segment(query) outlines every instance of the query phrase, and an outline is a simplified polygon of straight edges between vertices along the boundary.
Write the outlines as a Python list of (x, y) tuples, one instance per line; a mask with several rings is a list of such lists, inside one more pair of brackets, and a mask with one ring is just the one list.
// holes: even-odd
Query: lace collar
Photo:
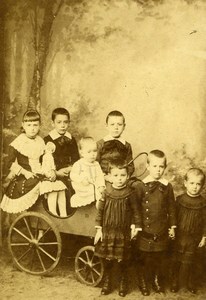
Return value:
[(151, 175), (149, 175), (142, 180), (145, 184), (146, 183), (157, 181), (164, 185), (165, 186), (167, 186), (169, 182), (168, 181), (168, 180), (164, 178), (160, 178), (159, 180), (154, 180)]
[(124, 146), (126, 144), (126, 140), (125, 139), (121, 137), (117, 138), (115, 138), (109, 135), (106, 136), (102, 139), (106, 142), (112, 140), (117, 140), (120, 141)]

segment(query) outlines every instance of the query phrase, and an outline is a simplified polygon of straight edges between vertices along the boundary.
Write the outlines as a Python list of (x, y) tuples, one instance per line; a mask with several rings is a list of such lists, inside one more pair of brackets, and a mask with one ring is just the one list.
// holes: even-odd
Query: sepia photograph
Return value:
[(155, 300), (202, 300), (206, 298), (206, 135), (206, 90), (205, 86), (206, 70), (206, 0), (0, 0), (0, 300), (97, 300), (142, 299)]

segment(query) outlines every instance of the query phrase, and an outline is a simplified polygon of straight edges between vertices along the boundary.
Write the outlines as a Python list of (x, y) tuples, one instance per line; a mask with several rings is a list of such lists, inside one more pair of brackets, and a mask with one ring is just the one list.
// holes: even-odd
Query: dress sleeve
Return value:
[(168, 200), (168, 210), (169, 224), (170, 228), (171, 226), (175, 226), (177, 225), (176, 210), (176, 206), (174, 194), (172, 185), (169, 182), (168, 187), (168, 196), (167, 194)]
[(22, 168), (18, 163), (17, 160), (17, 153), (18, 153), (16, 149), (11, 146), (9, 146), (8, 156), (7, 165), (7, 170), (9, 170), (16, 175), (18, 175), (20, 172)]
[(105, 204), (105, 195), (103, 192), (102, 200), (101, 198), (98, 202), (97, 213), (95, 221), (95, 225), (97, 226), (101, 226), (102, 228), (103, 222), (103, 216)]
[[(128, 143), (126, 144), (127, 150), (127, 155), (126, 159), (127, 163), (131, 161), (133, 159), (132, 148), (130, 144)], [(134, 173), (135, 168), (134, 166), (134, 162), (131, 162), (128, 166), (128, 172), (130, 176)]]
[(77, 183), (81, 183), (83, 181), (84, 177), (80, 174), (81, 166), (79, 162), (80, 161), (78, 161), (74, 163), (71, 170), (70, 174), (70, 178), (73, 182)]
[(135, 224), (135, 227), (138, 228), (142, 228), (142, 221), (141, 206), (141, 202), (139, 198), (138, 199), (138, 194), (136, 190), (134, 190), (130, 197), (130, 205), (132, 212), (132, 224)]
[(73, 147), (71, 155), (71, 160), (72, 166), (78, 159), (79, 161), (80, 156), (79, 158), (79, 153), (77, 143), (74, 137), (72, 137), (72, 144), (73, 142), (72, 149)]
[(105, 184), (104, 175), (98, 162), (97, 161), (96, 169), (97, 175), (96, 182), (96, 186), (99, 187), (105, 186)]

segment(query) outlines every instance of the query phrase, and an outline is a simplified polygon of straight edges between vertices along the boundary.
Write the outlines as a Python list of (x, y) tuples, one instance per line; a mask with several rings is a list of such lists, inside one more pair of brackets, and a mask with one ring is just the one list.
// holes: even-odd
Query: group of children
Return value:
[(5, 211), (11, 213), (21, 212), (31, 207), (42, 193), (47, 199), (48, 209), (53, 215), (67, 217), (67, 198), (71, 207), (84, 206), (96, 201), (97, 213), (96, 219), (95, 254), (104, 259), (104, 276), (101, 294), (106, 295), (112, 291), (111, 274), (114, 261), (118, 263), (120, 271), (119, 290), (119, 295), (123, 297), (128, 293), (128, 278), (127, 269), (130, 259), (134, 259), (137, 270), (139, 289), (144, 296), (150, 295), (150, 285), (156, 293), (164, 293), (164, 265), (170, 239), (174, 240), (173, 262), (171, 268), (171, 292), (177, 292), (182, 285), (182, 278), (185, 278), (185, 284), (190, 292), (196, 293), (195, 276), (194, 271), (195, 257), (198, 249), (206, 245), (206, 200), (200, 195), (205, 181), (205, 174), (198, 168), (193, 168), (188, 171), (185, 177), (184, 184), (186, 192), (175, 199), (172, 185), (163, 177), (167, 162), (165, 154), (159, 150), (153, 150), (148, 154), (147, 165), (148, 175), (142, 180), (130, 180), (134, 170), (134, 166), (131, 145), (123, 139), (122, 134), (125, 128), (125, 119), (122, 113), (118, 111), (111, 111), (106, 118), (106, 124), (109, 134), (96, 143), (92, 137), (84, 137), (79, 142), (79, 148), (74, 138), (68, 131), (70, 116), (68, 111), (63, 108), (57, 108), (52, 113), (53, 130), (43, 139), (38, 135), (41, 121), (37, 111), (29, 111), (24, 114), (22, 122), (23, 132), (10, 144), (8, 174), (6, 178), (7, 187), (1, 203), (1, 208)]

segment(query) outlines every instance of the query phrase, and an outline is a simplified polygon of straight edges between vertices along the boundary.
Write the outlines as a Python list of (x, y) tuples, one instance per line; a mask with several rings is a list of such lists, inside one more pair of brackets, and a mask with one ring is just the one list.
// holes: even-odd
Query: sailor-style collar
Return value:
[(106, 136), (102, 139), (106, 142), (112, 140), (117, 140), (120, 141), (124, 146), (126, 144), (126, 140), (125, 139), (121, 137), (117, 138), (115, 138), (109, 135)]
[(167, 186), (169, 182), (168, 181), (168, 180), (164, 178), (160, 178), (159, 180), (154, 180), (151, 175), (149, 175), (142, 180), (144, 184), (145, 183), (146, 184), (147, 183), (157, 181), (164, 185), (165, 186)]
[[(49, 132), (50, 137), (54, 140), (59, 139), (57, 138), (62, 137), (62, 135), (59, 134), (56, 130), (57, 129), (53, 129), (53, 130)], [(63, 136), (68, 137), (66, 138), (72, 139), (72, 137), (70, 133), (68, 132), (66, 132)]]

